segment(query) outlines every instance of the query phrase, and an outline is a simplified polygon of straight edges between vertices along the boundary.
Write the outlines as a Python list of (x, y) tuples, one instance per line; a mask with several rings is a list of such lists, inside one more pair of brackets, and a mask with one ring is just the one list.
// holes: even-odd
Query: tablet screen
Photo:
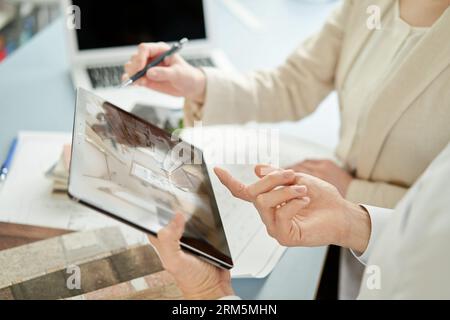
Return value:
[(79, 88), (75, 116), (72, 155), (69, 184), (69, 195), (87, 205), (144, 231), (156, 233), (172, 219), (176, 211), (185, 216), (186, 228), (181, 241), (184, 247), (231, 267), (232, 263), (229, 249), (207, 169), (204, 163), (201, 151), (167, 132), (121, 109), (85, 90)]

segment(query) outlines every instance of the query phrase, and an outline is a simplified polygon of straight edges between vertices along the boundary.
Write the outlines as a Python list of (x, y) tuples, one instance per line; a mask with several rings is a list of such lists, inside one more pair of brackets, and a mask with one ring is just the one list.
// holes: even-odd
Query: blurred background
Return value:
[(0, 0), (0, 62), (22, 45), (28, 41), (32, 37), (59, 16), (60, 10), (58, 0)]
[[(0, 63), (9, 55), (57, 18), (61, 15), (60, 0), (0, 0)], [(330, 2), (334, 2), (337, 0), (295, 0), (295, 1), (313, 4), (318, 3), (318, 4)], [(245, 1), (240, 1), (244, 3)]]

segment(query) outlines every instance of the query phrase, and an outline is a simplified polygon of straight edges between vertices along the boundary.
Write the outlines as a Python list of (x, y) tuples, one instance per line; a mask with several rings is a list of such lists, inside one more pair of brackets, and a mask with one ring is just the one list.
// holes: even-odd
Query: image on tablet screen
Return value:
[(94, 95), (84, 94), (78, 96), (78, 103), (76, 121), (80, 122), (84, 129), (78, 129), (80, 137), (74, 153), (72, 170), (77, 173), (71, 174), (72, 184), (83, 199), (95, 206), (152, 231), (157, 232), (173, 218), (175, 212), (183, 213), (187, 222), (184, 237), (200, 242), (205, 242), (223, 254), (230, 256), (225, 236), (206, 167), (202, 163), (202, 153), (194, 147), (171, 136), (168, 132), (151, 125), (137, 117), (118, 108)]

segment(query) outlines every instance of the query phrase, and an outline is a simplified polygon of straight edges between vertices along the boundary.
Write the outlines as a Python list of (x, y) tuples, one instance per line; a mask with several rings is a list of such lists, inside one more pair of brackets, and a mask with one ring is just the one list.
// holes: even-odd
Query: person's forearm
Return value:
[(369, 214), (364, 208), (360, 206), (347, 201), (346, 200), (345, 209), (345, 220), (344, 236), (342, 237), (342, 241), (341, 246), (352, 250), (355, 252), (363, 253), (366, 249), (368, 245), (371, 233), (371, 222)]

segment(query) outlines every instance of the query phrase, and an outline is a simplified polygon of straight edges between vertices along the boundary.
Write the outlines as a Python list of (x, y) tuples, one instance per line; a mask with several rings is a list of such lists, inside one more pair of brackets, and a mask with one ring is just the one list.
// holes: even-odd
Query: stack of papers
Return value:
[(53, 182), (53, 193), (64, 193), (68, 191), (69, 169), (70, 165), (71, 147), (70, 145), (64, 145), (62, 151), (61, 155), (56, 163), (46, 172), (45, 176)]

